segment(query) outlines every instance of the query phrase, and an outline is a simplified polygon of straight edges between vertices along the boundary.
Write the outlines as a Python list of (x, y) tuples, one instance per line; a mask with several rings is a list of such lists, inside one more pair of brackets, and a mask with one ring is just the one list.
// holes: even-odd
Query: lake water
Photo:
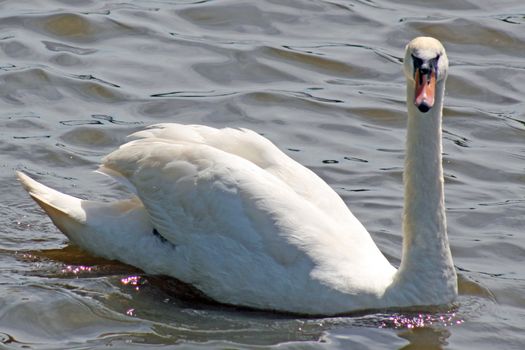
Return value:
[[(0, 348), (49, 349), (235, 348), (280, 349), (524, 349), (525, 343), (525, 5), (522, 0), (398, 1), (375, 0), (153, 1), (18, 1), (0, 1)], [(94, 258), (72, 246), (15, 181), (14, 170), (23, 170), (46, 184), (83, 198), (111, 199), (119, 195), (102, 176), (93, 173), (101, 157), (123, 143), (126, 135), (150, 124), (161, 122), (199, 123), (214, 126), (248, 127), (268, 137), (290, 155), (319, 174), (341, 195), (394, 265), (399, 263), (401, 245), (402, 175), (406, 113), (401, 59), (406, 42), (418, 35), (435, 36), (445, 44), (451, 64), (444, 114), (444, 158), (449, 235), (455, 264), (460, 274), (460, 297), (450, 309), (424, 313), (395, 312), (324, 319), (307, 319), (210, 305), (174, 291), (173, 281), (156, 278), (121, 264)]]

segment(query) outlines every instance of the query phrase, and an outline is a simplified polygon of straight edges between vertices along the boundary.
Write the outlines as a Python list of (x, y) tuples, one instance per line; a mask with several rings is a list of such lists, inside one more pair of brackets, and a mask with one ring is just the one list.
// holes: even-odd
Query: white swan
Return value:
[(125, 144), (104, 158), (100, 171), (126, 183), (137, 195), (131, 199), (112, 203), (102, 203), (78, 199), (53, 190), (18, 172), (19, 179), (29, 193), (51, 218), (58, 228), (76, 244), (93, 254), (137, 266), (148, 273), (169, 275), (194, 286), (208, 296), (222, 303), (304, 314), (331, 315), (366, 309), (451, 303), (457, 295), (457, 281), (447, 238), (444, 203), (441, 131), (442, 108), (448, 61), (443, 45), (433, 38), (419, 37), (407, 44), (404, 65), (407, 84), (408, 129), (404, 181), (405, 185), (404, 234), (401, 266), (396, 270), (381, 253), (366, 230), (348, 209), (339, 196), (322, 180), (312, 172), (291, 159), (263, 137), (247, 129), (218, 129), (195, 125), (159, 124), (131, 135), (134, 140)]

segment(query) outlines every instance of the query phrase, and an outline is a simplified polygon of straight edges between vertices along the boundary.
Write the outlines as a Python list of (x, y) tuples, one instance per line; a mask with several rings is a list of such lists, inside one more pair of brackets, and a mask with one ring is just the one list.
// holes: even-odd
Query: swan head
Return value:
[(420, 112), (425, 113), (432, 109), (434, 105), (437, 85), (445, 81), (448, 69), (448, 59), (443, 45), (436, 39), (429, 37), (417, 37), (408, 43), (406, 47), (404, 63), (404, 71), (408, 81), (412, 83), (408, 85), (414, 89), (414, 98), (413, 102)]

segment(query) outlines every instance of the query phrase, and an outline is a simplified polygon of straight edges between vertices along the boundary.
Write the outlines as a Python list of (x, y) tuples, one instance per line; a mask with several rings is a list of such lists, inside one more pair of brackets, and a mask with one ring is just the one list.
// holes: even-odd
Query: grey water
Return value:
[[(324, 349), (524, 349), (525, 345), (525, 6), (521, 0), (400, 1), (372, 0), (251, 1), (247, 0), (51, 1), (0, 1), (0, 348), (13, 349), (191, 348)], [(311, 319), (223, 307), (190, 298), (169, 280), (145, 274), (126, 265), (93, 257), (71, 245), (15, 181), (15, 170), (23, 170), (48, 185), (78, 197), (110, 200), (123, 194), (94, 172), (101, 158), (124, 142), (126, 134), (158, 122), (198, 123), (218, 127), (248, 127), (268, 137), (285, 152), (323, 177), (343, 198), (393, 264), (399, 264), (401, 245), (402, 175), (406, 115), (404, 78), (401, 63), (405, 43), (419, 35), (435, 36), (445, 44), (451, 64), (444, 111), (444, 159), (448, 229), (454, 261), (460, 275), (460, 298), (450, 308), (433, 312), (388, 311), (344, 317)]]

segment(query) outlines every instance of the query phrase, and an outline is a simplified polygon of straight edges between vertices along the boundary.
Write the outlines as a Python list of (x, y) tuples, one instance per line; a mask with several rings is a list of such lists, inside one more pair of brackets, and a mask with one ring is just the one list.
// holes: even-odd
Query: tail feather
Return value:
[(18, 179), (29, 194), (48, 215), (56, 226), (67, 236), (71, 238), (70, 231), (77, 230), (85, 223), (86, 214), (82, 206), (82, 200), (78, 198), (65, 194), (43, 185), (21, 172), (17, 172)]
[(29, 194), (49, 216), (55, 225), (74, 243), (92, 254), (109, 259), (115, 259), (140, 268), (149, 273), (168, 274), (175, 268), (171, 263), (174, 250), (174, 245), (165, 242), (156, 235), (148, 214), (138, 197), (111, 202), (100, 202), (80, 199), (57, 191), (39, 183), (21, 172), (17, 172), (18, 179)]

